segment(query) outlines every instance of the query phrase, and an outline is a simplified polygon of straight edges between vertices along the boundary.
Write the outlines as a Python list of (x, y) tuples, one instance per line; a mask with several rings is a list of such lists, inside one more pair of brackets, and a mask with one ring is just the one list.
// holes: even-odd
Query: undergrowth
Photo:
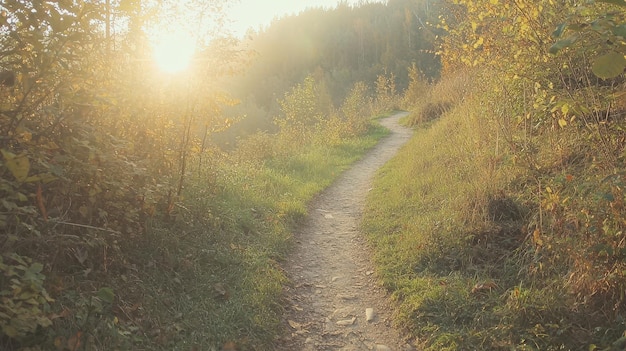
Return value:
[[(386, 132), (383, 128), (373, 126), (367, 134), (361, 137), (348, 139), (335, 145), (315, 145), (301, 153), (269, 159), (262, 163), (237, 163), (227, 157), (211, 176), (215, 181), (209, 186), (201, 179), (193, 179), (193, 185), (187, 189), (185, 205), (177, 210), (184, 222), (194, 224), (187, 228), (183, 227), (153, 229), (154, 238), (149, 237), (141, 252), (152, 252), (151, 259), (156, 261), (146, 297), (163, 321), (168, 321), (174, 316), (179, 323), (167, 326), (160, 322), (158, 328), (175, 328), (171, 332), (172, 336), (162, 347), (166, 349), (187, 350), (190, 346), (200, 350), (210, 349), (269, 350), (282, 330), (280, 319), (282, 312), (282, 286), (287, 282), (281, 267), (282, 259), (290, 246), (291, 230), (307, 213), (306, 205), (311, 198), (325, 188), (345, 169), (376, 143)], [(182, 234), (174, 238), (170, 233), (176, 229)], [(169, 301), (161, 299), (162, 295), (169, 297)]]
[[(624, 349), (624, 289), (626, 282), (624, 266), (623, 143), (622, 122), (607, 120), (594, 128), (592, 123), (558, 126), (538, 124), (532, 130), (520, 128), (519, 120), (506, 117), (515, 114), (515, 106), (506, 104), (501, 92), (479, 89), (477, 85), (490, 86), (488, 78), (485, 83), (473, 85), (471, 93), (449, 101), (453, 107), (434, 122), (419, 121), (419, 110), (428, 108), (426, 102), (417, 102), (413, 117), (418, 126), (415, 137), (380, 172), (370, 195), (362, 227), (374, 248), (378, 275), (397, 303), (396, 322), (416, 339), (424, 350), (533, 350)], [(440, 93), (429, 96), (458, 96), (458, 76), (439, 83), (435, 88)]]
[[(329, 144), (317, 143), (303, 149), (260, 160), (243, 160), (236, 154), (215, 154), (188, 180), (181, 197), (165, 215), (147, 216), (142, 224), (143, 235), (134, 235), (132, 241), (121, 242), (119, 233), (85, 225), (80, 237), (68, 234), (67, 248), (59, 233), (50, 238), (47, 266), (17, 254), (0, 256), (0, 288), (4, 302), (0, 312), (7, 323), (2, 325), (5, 337), (0, 338), (0, 348), (10, 350), (100, 350), (104, 349), (143, 350), (270, 350), (281, 332), (282, 290), (286, 280), (280, 264), (290, 246), (291, 230), (306, 213), (306, 203), (386, 134), (386, 129), (371, 124), (366, 133)], [(22, 253), (38, 248), (44, 243), (40, 237), (17, 243)]]

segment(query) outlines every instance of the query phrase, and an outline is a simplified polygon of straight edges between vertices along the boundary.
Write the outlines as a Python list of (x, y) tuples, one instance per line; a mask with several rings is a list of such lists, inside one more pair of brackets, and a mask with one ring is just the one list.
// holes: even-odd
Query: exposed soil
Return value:
[(411, 136), (413, 131), (398, 124), (399, 119), (406, 113), (400, 113), (380, 121), (383, 125), (391, 130), (391, 134), (383, 140), (363, 158), (312, 202), (309, 216), (295, 234), (296, 246), (284, 265), (291, 283), (286, 293), (288, 303), (285, 316), (286, 337), (281, 342), (279, 350), (325, 351), (330, 350), (352, 351), (361, 350), (413, 350), (413, 348), (392, 325), (389, 298), (384, 289), (378, 286), (371, 260), (371, 252), (363, 236), (358, 230), (366, 197), (376, 170), (386, 163)]

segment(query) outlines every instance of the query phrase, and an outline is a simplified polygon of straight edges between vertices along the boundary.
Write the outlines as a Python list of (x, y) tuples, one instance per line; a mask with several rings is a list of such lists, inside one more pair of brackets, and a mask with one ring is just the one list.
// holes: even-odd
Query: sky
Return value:
[[(248, 28), (258, 30), (260, 26), (264, 27), (270, 24), (275, 17), (281, 17), (286, 15), (297, 14), (306, 9), (314, 7), (335, 8), (340, 0), (231, 0), (233, 3), (226, 12), (228, 17), (232, 22), (232, 30), (234, 35), (239, 36), (243, 36)], [(356, 4), (360, 0), (348, 0), (348, 4)], [(374, 2), (374, 0), (370, 0), (369, 2)]]

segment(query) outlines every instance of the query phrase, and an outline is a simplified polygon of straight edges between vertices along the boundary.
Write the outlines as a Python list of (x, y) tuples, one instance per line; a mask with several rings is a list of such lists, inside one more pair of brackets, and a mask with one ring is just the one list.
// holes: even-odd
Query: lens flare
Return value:
[(175, 73), (180, 72), (188, 68), (190, 64), (196, 49), (195, 40), (189, 33), (179, 32), (160, 34), (153, 42), (153, 51), (154, 59), (159, 68), (168, 73)]

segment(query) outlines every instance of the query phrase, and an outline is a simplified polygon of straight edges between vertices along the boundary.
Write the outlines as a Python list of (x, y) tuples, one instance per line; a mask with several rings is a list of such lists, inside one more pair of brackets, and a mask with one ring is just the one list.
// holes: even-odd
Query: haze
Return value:
[[(270, 3), (264, 0), (240, 0), (230, 5), (226, 12), (228, 17), (232, 22), (232, 30), (234, 35), (241, 36), (249, 29), (257, 30), (261, 27), (269, 25), (274, 18), (279, 18), (286, 15), (297, 14), (308, 8), (322, 7), (325, 8), (332, 8), (336, 7), (340, 0), (272, 0)], [(343, 1), (351, 5), (359, 3), (370, 2), (382, 2), (371, 0), (367, 1), (361, 0), (345, 0)]]

